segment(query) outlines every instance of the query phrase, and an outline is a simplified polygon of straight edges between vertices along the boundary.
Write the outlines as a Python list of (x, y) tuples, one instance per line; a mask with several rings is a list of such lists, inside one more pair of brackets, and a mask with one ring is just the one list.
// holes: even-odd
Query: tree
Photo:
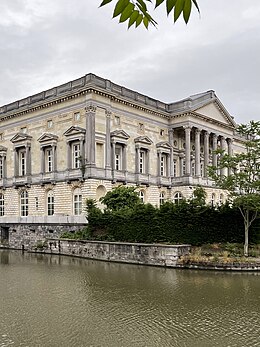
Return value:
[[(253, 222), (258, 217), (260, 210), (260, 122), (251, 121), (248, 125), (240, 125), (237, 130), (238, 134), (241, 135), (244, 140), (245, 150), (243, 153), (239, 153), (232, 155), (224, 154), (224, 152), (219, 150), (215, 152), (219, 155), (219, 162), (217, 166), (209, 167), (209, 175), (215, 182), (217, 186), (228, 191), (232, 200), (233, 205), (239, 209), (243, 217), (245, 234), (244, 251), (244, 255), (248, 257), (249, 229)], [(223, 169), (227, 169), (229, 174), (227, 175), (219, 174)]]
[(129, 187), (123, 186), (121, 185), (108, 192), (104, 197), (100, 198), (100, 202), (101, 202), (106, 205), (108, 209), (113, 210), (118, 210), (127, 207), (132, 208), (139, 204), (141, 204), (141, 201), (139, 197), (135, 187)]
[(193, 5), (197, 8), (198, 12), (200, 11), (198, 5), (197, 0), (103, 0), (100, 5), (101, 7), (110, 3), (113, 1), (116, 2), (113, 13), (113, 18), (120, 16), (119, 21), (120, 23), (128, 21), (128, 29), (133, 25), (137, 27), (142, 23), (147, 29), (150, 23), (156, 27), (157, 23), (153, 17), (151, 16), (147, 7), (148, 4), (154, 5), (155, 9), (163, 4), (166, 5), (166, 11), (168, 16), (172, 11), (173, 13), (174, 22), (176, 22), (182, 13), (185, 22), (188, 23)]

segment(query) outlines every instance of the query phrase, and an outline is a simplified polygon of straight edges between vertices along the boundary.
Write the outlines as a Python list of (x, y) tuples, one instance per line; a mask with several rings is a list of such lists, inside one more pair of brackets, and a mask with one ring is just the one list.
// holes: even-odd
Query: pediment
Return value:
[(135, 143), (139, 143), (147, 145), (151, 145), (153, 143), (151, 139), (147, 136), (140, 136), (134, 139)]
[(86, 133), (86, 129), (76, 126), (72, 126), (63, 134), (66, 136), (72, 136), (84, 134)]
[(42, 134), (40, 138), (38, 140), (40, 143), (50, 141), (57, 141), (58, 137), (59, 136), (49, 133), (46, 133)]
[(112, 132), (111, 133), (111, 138), (115, 137), (118, 138), (122, 139), (123, 140), (127, 140), (131, 137), (123, 130), (116, 130)]
[(33, 137), (27, 134), (21, 133), (17, 133), (16, 136), (15, 134), (11, 140), (11, 142), (15, 143), (25, 141), (31, 140), (32, 138)]
[(201, 115), (209, 119), (209, 120), (223, 123), (229, 126), (235, 127), (236, 125), (232, 117), (220, 102), (217, 98), (215, 101), (203, 106), (193, 110), (197, 114)]
[(170, 150), (172, 147), (170, 143), (166, 141), (162, 141), (164, 142), (157, 143), (156, 146), (158, 149), (165, 149)]

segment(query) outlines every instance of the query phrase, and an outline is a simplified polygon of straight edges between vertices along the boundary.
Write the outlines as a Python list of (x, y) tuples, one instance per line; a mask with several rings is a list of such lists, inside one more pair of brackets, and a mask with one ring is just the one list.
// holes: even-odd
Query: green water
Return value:
[(43, 346), (86, 346), (101, 347), (105, 346), (162, 347), (188, 346), (195, 347), (217, 346), (226, 347), (247, 347), (260, 346), (260, 273), (230, 273), (202, 271), (179, 270), (101, 262), (67, 257), (46, 256), (9, 251), (0, 251), (0, 347), (9, 346), (28, 346), (32, 347)]

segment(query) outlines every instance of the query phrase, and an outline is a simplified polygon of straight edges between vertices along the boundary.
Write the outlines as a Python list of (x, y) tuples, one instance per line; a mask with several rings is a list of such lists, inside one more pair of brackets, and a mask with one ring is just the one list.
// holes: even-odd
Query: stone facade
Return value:
[(177, 201), (183, 197), (190, 197), (194, 188), (199, 184), (206, 189), (208, 203), (222, 203), (226, 198), (225, 193), (215, 188), (207, 176), (207, 166), (216, 163), (219, 158), (212, 152), (219, 147), (230, 153), (243, 151), (243, 141), (235, 132), (236, 124), (213, 91), (197, 94), (180, 101), (167, 104), (128, 89), (92, 74), (88, 74), (81, 78), (0, 107), (0, 224), (3, 228), (17, 224), (62, 225), (70, 227), (85, 225), (86, 221), (84, 214), (84, 202), (86, 198), (98, 199), (118, 184), (137, 185), (143, 201), (158, 205), (166, 199)]

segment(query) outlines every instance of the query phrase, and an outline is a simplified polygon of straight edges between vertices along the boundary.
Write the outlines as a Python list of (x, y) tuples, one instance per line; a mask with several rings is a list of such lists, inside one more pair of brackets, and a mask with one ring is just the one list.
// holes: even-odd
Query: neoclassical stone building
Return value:
[(118, 184), (124, 184), (138, 186), (141, 198), (146, 202), (158, 205), (167, 199), (177, 201), (183, 197), (190, 197), (195, 186), (199, 184), (206, 189), (208, 202), (216, 204), (225, 201), (225, 193), (217, 190), (207, 176), (207, 166), (218, 162), (214, 150), (220, 147), (229, 153), (243, 150), (243, 143), (235, 133), (236, 123), (212, 90), (191, 96), (183, 100), (167, 104), (121, 86), (92, 74), (83, 77), (4, 106), (0, 107), (0, 224), (4, 229), (10, 225), (61, 225), (75, 226), (86, 222), (84, 214), (84, 202), (86, 198), (98, 199)]

